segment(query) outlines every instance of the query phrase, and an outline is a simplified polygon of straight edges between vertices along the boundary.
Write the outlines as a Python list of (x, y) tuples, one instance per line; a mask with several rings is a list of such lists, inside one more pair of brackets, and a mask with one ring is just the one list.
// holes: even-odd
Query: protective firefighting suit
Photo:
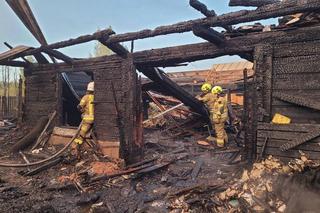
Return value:
[(92, 127), (94, 122), (94, 97), (93, 93), (87, 93), (81, 100), (79, 105), (78, 106), (78, 107), (82, 113), (82, 126), (81, 124), (80, 132), (78, 138), (75, 139), (74, 142), (80, 145), (81, 145), (86, 137), (87, 133), (88, 134)]
[(229, 141), (228, 140), (228, 137), (226, 132), (224, 128), (225, 124), (228, 118), (228, 113), (227, 102), (226, 97), (219, 96), (215, 102), (213, 106), (212, 119), (214, 126), (216, 134), (216, 138), (217, 146), (220, 147), (224, 147), (225, 142)]
[(199, 97), (198, 99), (204, 103), (209, 110), (210, 114), (210, 119), (213, 126), (213, 120), (212, 120), (214, 105), (217, 99), (217, 95), (212, 93), (208, 93), (203, 96), (204, 97)]

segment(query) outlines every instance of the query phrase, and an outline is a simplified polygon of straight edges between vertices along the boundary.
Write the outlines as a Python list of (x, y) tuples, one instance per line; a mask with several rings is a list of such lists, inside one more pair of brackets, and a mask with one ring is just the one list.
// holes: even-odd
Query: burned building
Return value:
[[(136, 71), (141, 72), (168, 94), (175, 97), (196, 112), (206, 118), (208, 114), (204, 105), (170, 79), (159, 67), (174, 66), (181, 63), (213, 58), (225, 55), (237, 55), (254, 63), (254, 80), (249, 80), (244, 76), (245, 99), (244, 108), (245, 114), (243, 119), (247, 157), (252, 159), (261, 154), (270, 154), (287, 158), (296, 157), (301, 149), (315, 159), (320, 159), (317, 143), (319, 117), (317, 100), (318, 88), (318, 67), (319, 28), (317, 20), (306, 22), (320, 7), (319, 0), (291, 0), (266, 5), (254, 10), (244, 10), (219, 16), (209, 13), (206, 8), (192, 5), (209, 17), (159, 27), (153, 30), (145, 30), (117, 35), (110, 29), (100, 31), (94, 34), (51, 44), (47, 44), (33, 17), (25, 3), (16, 3), (9, 1), (12, 7), (21, 19), (28, 20), (25, 24), (41, 43), (41, 47), (35, 48), (20, 46), (0, 55), (0, 64), (4, 65), (25, 67), (26, 79), (26, 96), (24, 114), (24, 122), (31, 125), (41, 116), (57, 111), (58, 115), (56, 121), (57, 125), (64, 125), (73, 114), (65, 103), (63, 97), (68, 94), (63, 85), (68, 84), (66, 77), (68, 73), (81, 72), (87, 79), (96, 81), (95, 99), (96, 111), (95, 129), (99, 143), (106, 147), (119, 144), (125, 155), (133, 159), (143, 145), (142, 141), (141, 88)], [(190, 31), (207, 42), (134, 52), (130, 52), (118, 43), (174, 33), (181, 33)], [(57, 49), (90, 41), (97, 40), (114, 51), (116, 55), (85, 59), (74, 59), (61, 53)], [(290, 21), (278, 26), (255, 26), (248, 28), (233, 29), (231, 25), (289, 15), (298, 13), (306, 14), (294, 22)], [(276, 113), (290, 117), (292, 123), (284, 125), (270, 123)], [(15, 59), (32, 54), (37, 60), (36, 64)], [(52, 58), (62, 60), (62, 63), (51, 63), (41, 54), (46, 53)], [(218, 32), (210, 27), (222, 27), (226, 29), (225, 33)]]

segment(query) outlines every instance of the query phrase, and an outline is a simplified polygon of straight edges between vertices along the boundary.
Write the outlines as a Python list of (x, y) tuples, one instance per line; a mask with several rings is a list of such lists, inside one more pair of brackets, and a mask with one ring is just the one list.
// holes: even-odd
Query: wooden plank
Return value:
[(279, 124), (263, 123), (259, 122), (257, 128), (258, 130), (262, 130), (279, 131), (283, 131), (288, 132), (292, 131), (293, 132), (309, 132), (311, 128), (318, 127), (320, 128), (320, 125), (318, 124), (289, 124), (283, 125)]
[[(276, 139), (287, 140), (289, 141), (301, 136), (302, 132), (286, 132), (268, 131), (263, 131), (261, 130), (257, 132), (257, 137), (261, 138), (265, 138), (267, 137), (271, 139)], [(305, 133), (303, 133), (303, 134), (307, 134)]]
[[(295, 150), (290, 150), (283, 152), (278, 149), (280, 148), (267, 147), (265, 150), (265, 154), (268, 155), (279, 156), (283, 157), (296, 158), (300, 158), (301, 155), (300, 155), (299, 151)], [(304, 151), (306, 155), (307, 154), (309, 158), (310, 159), (315, 160), (319, 160), (320, 158), (320, 153), (318, 152), (308, 151)], [(261, 147), (257, 147), (257, 153), (260, 153), (262, 148)]]
[[(320, 152), (320, 148), (319, 139), (318, 142), (316, 142), (313, 140), (311, 141), (306, 143), (298, 146), (292, 149), (295, 150), (306, 150), (311, 151)], [(288, 141), (285, 140), (269, 139), (267, 147), (280, 148), (280, 146), (288, 142)], [(257, 145), (258, 147), (262, 147), (264, 142), (264, 138), (258, 138), (257, 141)]]
[(318, 110), (319, 112), (320, 108), (320, 102), (319, 102), (316, 100), (307, 98), (303, 96), (292, 95), (282, 92), (274, 92), (273, 95), (273, 97), (275, 97), (279, 99), (296, 105), (310, 108), (311, 109)]

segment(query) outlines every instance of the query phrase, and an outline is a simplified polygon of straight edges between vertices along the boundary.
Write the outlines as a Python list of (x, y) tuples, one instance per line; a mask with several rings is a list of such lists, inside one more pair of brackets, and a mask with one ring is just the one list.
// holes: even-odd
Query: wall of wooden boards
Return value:
[[(57, 125), (61, 124), (59, 119), (62, 112), (60, 104), (61, 90), (59, 84), (59, 72), (90, 71), (94, 73), (95, 89), (95, 131), (99, 141), (114, 143), (119, 141), (119, 131), (118, 120), (120, 115), (121, 122), (124, 124), (125, 142), (121, 148), (123, 152), (121, 157), (125, 157), (129, 161), (133, 161), (140, 156), (142, 145), (142, 122), (140, 122), (141, 106), (141, 89), (135, 68), (131, 57), (125, 60), (116, 56), (111, 56), (106, 62), (105, 58), (76, 61), (72, 66), (65, 64), (53, 64), (41, 65), (27, 69), (27, 71), (32, 74), (26, 76), (26, 91), (25, 114), (24, 122), (32, 126), (38, 120), (40, 116), (47, 116), (56, 109), (58, 113)], [(115, 106), (113, 93), (111, 87), (111, 82), (113, 82), (119, 107), (120, 114), (117, 113)]]
[[(304, 152), (312, 159), (320, 159), (320, 147), (319, 145), (320, 139), (316, 138), (303, 144), (286, 151), (281, 151), (279, 147), (283, 144), (292, 142), (296, 137), (302, 137), (308, 133), (308, 131), (299, 131), (305, 127), (310, 127), (310, 131), (314, 127), (320, 123), (320, 111), (303, 105), (311, 105), (316, 107), (320, 106), (319, 102), (320, 94), (320, 63), (319, 59), (320, 53), (320, 40), (306, 41), (302, 37), (300, 41), (291, 42), (280, 44), (274, 44), (270, 43), (257, 46), (255, 52), (255, 66), (254, 89), (256, 97), (255, 101), (257, 106), (256, 109), (255, 121), (252, 127), (257, 134), (255, 142), (257, 156), (261, 153), (264, 142), (268, 138), (266, 147), (264, 151), (264, 155), (274, 155), (286, 159), (296, 158), (300, 156), (299, 150)], [(291, 124), (282, 126), (280, 129), (278, 125), (269, 124), (276, 112), (291, 118)], [(300, 99), (302, 104), (297, 104), (293, 102), (279, 98), (279, 93), (293, 98), (298, 100)]]

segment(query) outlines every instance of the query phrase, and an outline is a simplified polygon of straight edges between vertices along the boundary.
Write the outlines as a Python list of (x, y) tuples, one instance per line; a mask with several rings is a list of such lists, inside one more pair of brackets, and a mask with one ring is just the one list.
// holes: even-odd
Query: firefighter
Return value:
[(226, 122), (228, 118), (228, 110), (226, 97), (224, 96), (223, 91), (221, 86), (216, 86), (212, 89), (212, 93), (217, 96), (217, 98), (213, 106), (212, 117), (212, 119), (216, 134), (216, 142), (218, 147), (224, 147), (225, 143), (229, 142), (228, 141), (228, 137), (226, 132), (224, 128)]
[(82, 123), (79, 135), (74, 141), (76, 144), (81, 145), (85, 139), (86, 135), (88, 134), (92, 127), (94, 122), (94, 93), (94, 82), (90, 82), (87, 86), (87, 90), (86, 94), (81, 100), (78, 106), (77, 105), (78, 110), (82, 113)]
[(213, 107), (213, 105), (216, 99), (216, 95), (212, 93), (211, 94), (212, 86), (210, 83), (204, 83), (201, 87), (202, 95), (198, 97), (198, 100), (202, 101), (206, 106), (209, 110), (211, 114), (211, 112)]
[[(213, 117), (213, 107), (215, 102), (217, 98), (217, 95), (212, 93), (211, 91), (212, 89), (212, 85), (209, 83), (204, 83), (201, 87), (201, 89), (203, 93), (198, 99), (204, 103), (208, 109), (210, 113), (210, 120), (212, 128), (214, 123), (212, 119)], [(209, 125), (208, 128), (209, 135), (207, 138), (208, 141), (214, 141), (215, 139), (215, 138), (211, 136), (211, 133)]]

